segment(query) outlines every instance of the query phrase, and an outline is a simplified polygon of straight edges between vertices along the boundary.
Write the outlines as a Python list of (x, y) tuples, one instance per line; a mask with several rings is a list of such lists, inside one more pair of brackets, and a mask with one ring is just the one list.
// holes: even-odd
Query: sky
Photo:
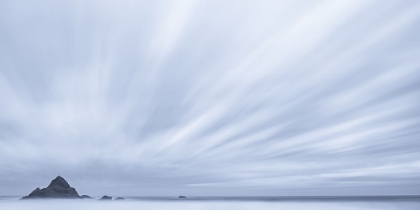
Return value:
[(420, 194), (420, 1), (345, 0), (339, 1), (267, 1), (212, 0), (206, 1), (136, 1), (124, 0), (106, 1), (4, 0), (0, 5), (0, 195), (27, 195), (37, 187), (45, 187), (60, 174), (81, 194), (98, 195), (169, 196), (188, 195), (367, 195)]

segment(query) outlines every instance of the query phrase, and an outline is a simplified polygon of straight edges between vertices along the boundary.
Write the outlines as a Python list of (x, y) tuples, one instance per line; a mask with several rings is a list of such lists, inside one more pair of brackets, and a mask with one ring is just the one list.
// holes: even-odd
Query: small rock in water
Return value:
[(103, 197), (98, 200), (112, 200), (112, 198), (113, 197), (109, 196), (104, 195)]
[(113, 200), (125, 200), (125, 199), (121, 197), (117, 197), (117, 198)]
[(82, 195), (81, 198), (86, 199), (91, 199), (93, 198), (87, 195)]
[(178, 198), (182, 199), (186, 199), (186, 196), (179, 196)]

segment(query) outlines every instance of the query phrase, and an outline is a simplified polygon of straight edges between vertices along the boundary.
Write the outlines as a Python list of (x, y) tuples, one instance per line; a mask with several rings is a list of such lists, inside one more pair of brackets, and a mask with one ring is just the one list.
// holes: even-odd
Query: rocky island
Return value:
[[(88, 195), (84, 195), (80, 196), (76, 190), (75, 188), (71, 187), (68, 183), (63, 177), (59, 176), (58, 176), (45, 188), (37, 188), (34, 190), (28, 195), (21, 198), (22, 199), (26, 200), (27, 199), (94, 199)], [(112, 200), (112, 196), (106, 196), (106, 195), (99, 199), (100, 200)], [(120, 197), (119, 197), (114, 200), (125, 200), (124, 198)]]
[(21, 199), (30, 199), (45, 198), (49, 198), (70, 199), (80, 199), (82, 198), (77, 192), (75, 188), (71, 187), (65, 179), (60, 176), (58, 176), (53, 180), (52, 180), (48, 187), (40, 189), (41, 188), (37, 188), (33, 191), (27, 196), (26, 196)]

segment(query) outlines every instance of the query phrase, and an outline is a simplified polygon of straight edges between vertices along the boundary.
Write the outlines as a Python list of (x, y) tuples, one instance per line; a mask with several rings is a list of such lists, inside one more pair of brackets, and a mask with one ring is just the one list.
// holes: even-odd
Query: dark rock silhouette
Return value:
[(82, 195), (81, 198), (86, 199), (93, 199), (93, 198), (87, 195)]
[(125, 199), (121, 197), (117, 197), (117, 198), (113, 200), (125, 200)]
[(112, 200), (112, 198), (113, 197), (109, 196), (104, 195), (103, 197), (98, 200)]
[(179, 196), (178, 198), (182, 199), (186, 199), (186, 196)]
[(75, 189), (69, 185), (65, 179), (60, 176), (58, 176), (53, 180), (52, 180), (48, 187), (42, 189), (38, 188), (37, 188), (33, 191), (27, 196), (26, 196), (21, 199), (28, 199), (49, 198), (70, 199), (79, 199), (81, 198)]

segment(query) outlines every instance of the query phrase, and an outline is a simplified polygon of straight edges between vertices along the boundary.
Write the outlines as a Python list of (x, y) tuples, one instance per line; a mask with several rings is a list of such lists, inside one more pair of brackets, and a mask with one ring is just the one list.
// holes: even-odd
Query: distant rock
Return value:
[(186, 199), (188, 197), (184, 196), (180, 196), (177, 198), (182, 199)]
[(93, 199), (93, 198), (87, 195), (82, 195), (81, 198), (86, 199)]
[(112, 200), (112, 198), (113, 197), (109, 196), (104, 195), (103, 197), (98, 200)]
[(113, 200), (125, 200), (125, 199), (121, 197), (117, 197), (117, 198)]
[(76, 189), (70, 186), (65, 179), (60, 176), (58, 176), (53, 180), (52, 180), (48, 187), (42, 189), (38, 188), (37, 188), (33, 191), (27, 196), (26, 196), (21, 199), (36, 199), (40, 198), (69, 199), (79, 199), (81, 198), (77, 192)]

